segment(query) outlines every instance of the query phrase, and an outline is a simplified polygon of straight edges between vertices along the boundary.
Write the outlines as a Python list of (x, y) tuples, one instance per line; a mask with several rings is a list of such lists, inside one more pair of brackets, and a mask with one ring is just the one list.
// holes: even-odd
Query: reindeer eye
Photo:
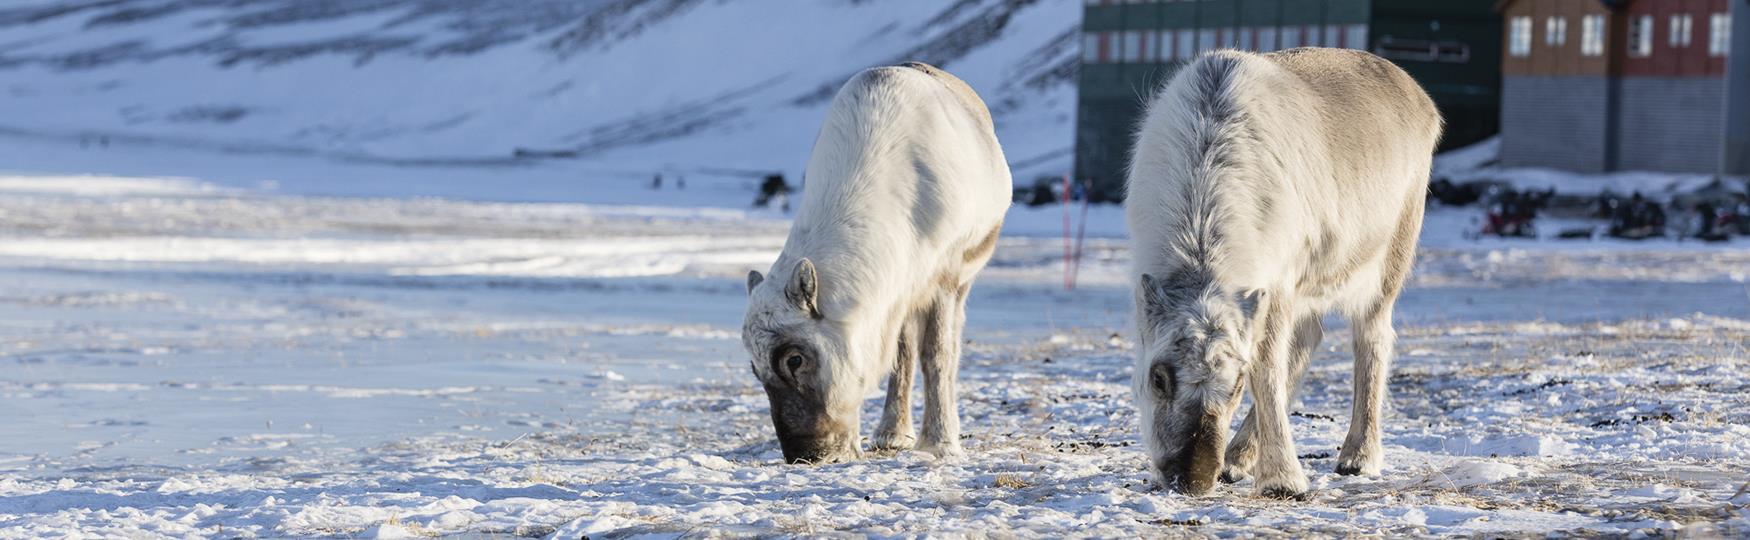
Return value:
[(798, 372), (805, 367), (808, 360), (800, 349), (789, 345), (776, 351), (772, 358), (772, 369), (785, 380), (796, 385)]
[(1173, 395), (1173, 390), (1176, 385), (1176, 378), (1170, 365), (1164, 362), (1153, 364), (1149, 371), (1149, 384), (1159, 399), (1170, 400)]

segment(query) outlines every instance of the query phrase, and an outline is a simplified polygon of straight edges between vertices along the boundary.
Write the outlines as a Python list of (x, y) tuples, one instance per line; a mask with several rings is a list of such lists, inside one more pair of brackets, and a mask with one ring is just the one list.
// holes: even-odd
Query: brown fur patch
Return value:
[(968, 263), (980, 263), (988, 260), (993, 254), (999, 238), (1002, 225), (1000, 220), (997, 225), (976, 244), (971, 248), (964, 252), (963, 257), (963, 262)]

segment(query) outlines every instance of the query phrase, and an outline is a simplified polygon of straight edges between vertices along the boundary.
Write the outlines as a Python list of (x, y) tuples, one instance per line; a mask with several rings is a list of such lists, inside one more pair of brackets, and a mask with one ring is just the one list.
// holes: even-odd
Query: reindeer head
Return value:
[(774, 271), (770, 280), (754, 271), (748, 275), (749, 302), (742, 333), (743, 342), (750, 355), (751, 369), (764, 387), (770, 402), (773, 423), (787, 463), (828, 463), (858, 457), (859, 408), (864, 387), (861, 375), (851, 364), (843, 326), (823, 314), (819, 306), (819, 276), (811, 260), (801, 259), (786, 271)]
[(1254, 323), (1263, 294), (1229, 290), (1213, 282), (1205, 271), (1187, 268), (1161, 279), (1143, 273), (1136, 288), (1137, 324), (1140, 339), (1133, 387), (1142, 427), (1141, 437), (1150, 458), (1150, 467), (1160, 485), (1199, 496), (1211, 491), (1222, 468), (1229, 425), (1243, 388), (1242, 375), (1252, 359)]

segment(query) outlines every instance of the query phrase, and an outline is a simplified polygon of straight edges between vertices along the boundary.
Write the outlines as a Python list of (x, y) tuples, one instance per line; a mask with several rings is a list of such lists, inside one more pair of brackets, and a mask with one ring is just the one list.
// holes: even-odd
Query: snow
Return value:
[[(1501, 139), (1497, 136), (1469, 146), (1440, 154), (1434, 162), (1433, 177), (1446, 179), (1460, 184), (1473, 181), (1500, 181), (1518, 190), (1541, 190), (1551, 189), (1563, 194), (1594, 196), (1606, 190), (1624, 196), (1637, 192), (1659, 200), (1665, 200), (1676, 194), (1689, 193), (1710, 185), (1718, 179), (1714, 174), (1675, 173), (1652, 171), (1622, 171), (1606, 173), (1580, 173), (1555, 169), (1528, 167), (1503, 167), (1497, 162)], [(1742, 178), (1733, 178), (1724, 188), (1741, 193), (1745, 191)]]
[(579, 152), (579, 160), (560, 160), (645, 178), (658, 171), (784, 171), (798, 179), (831, 91), (862, 67), (912, 60), (931, 60), (964, 79), (990, 103), (1004, 148), (1023, 176), (1063, 174), (1068, 169), (1074, 107), (1073, 72), (1080, 1), (1053, 0), (1022, 5), (992, 0), (953, 4), (933, 1), (793, 3), (779, 0), (642, 2), (554, 0), (379, 1), (312, 4), (299, 0), (176, 4), (163, 16), (131, 16), (147, 8), (68, 2), (2, 28), (0, 134), (90, 148), (92, 155), (118, 145), (147, 145), (396, 164), (440, 162), (505, 165), (518, 149)]
[[(1401, 298), (1382, 478), (1333, 474), (1349, 411), (1348, 328), (1333, 318), (1290, 421), (1314, 490), (1306, 502), (1251, 498), (1249, 481), (1194, 499), (1150, 486), (1130, 402), (1129, 256), (1122, 207), (1090, 206), (1075, 290), (1064, 289), (1064, 239), (1082, 228), (1083, 209), (1017, 207), (971, 299), (960, 401), (969, 457), (948, 461), (909, 451), (819, 467), (784, 465), (739, 339), (746, 271), (769, 265), (790, 226), (783, 211), (748, 207), (759, 175), (781, 170), (796, 184), (825, 102), (807, 99), (866, 65), (933, 56), (986, 97), (1020, 185), (1068, 172), (1074, 75), (1050, 75), (1074, 59), (1077, 2), (614, 2), (461, 0), (336, 3), (269, 1), (186, 5), (163, 16), (96, 25), (103, 3), (1, 28), (0, 89), (0, 391), (0, 537), (369, 537), (898, 536), (1716, 536), (1750, 535), (1750, 389), (1743, 378), (1750, 340), (1750, 253), (1743, 244), (1469, 239), (1476, 209), (1430, 208), (1411, 285)], [(1641, 190), (1660, 196), (1700, 186), (1708, 177), (1631, 172), (1599, 176), (1497, 166), (1497, 141), (1440, 156), (1437, 175), (1580, 193)], [(64, 63), (113, 44), (140, 43), (115, 61), (70, 68)], [(601, 18), (596, 42), (574, 42), (585, 18), (615, 4), (633, 7)], [(578, 159), (513, 159), (515, 148), (581, 151)], [(975, 23), (1005, 18), (1007, 26), (981, 42)], [(31, 0), (6, 9), (68, 7), (63, 0)], [(871, 395), (862, 420), (870, 431), (881, 396)], [(373, 53), (341, 43), (401, 43)]]
[[(743, 274), (773, 257), (788, 227), (781, 214), (667, 200), (639, 186), (579, 197), (646, 199), (641, 205), (296, 194), (288, 185), (18, 173), (0, 194), (0, 357), (12, 367), (0, 379), (0, 404), (18, 420), (0, 426), (0, 536), (210, 537), (508, 535), (557, 538), (679, 534), (816, 535), (840, 531), (877, 536), (932, 534), (1054, 536), (1252, 535), (1664, 535), (1679, 530), (1737, 537), (1750, 527), (1742, 490), (1750, 469), (1750, 392), (1741, 375), (1750, 336), (1749, 252), (1734, 247), (1598, 243), (1585, 249), (1429, 239), (1398, 309), (1400, 352), (1392, 379), (1384, 477), (1354, 479), (1332, 473), (1349, 408), (1348, 329), (1333, 319), (1291, 421), (1314, 491), (1304, 503), (1251, 498), (1247, 481), (1198, 499), (1158, 490), (1148, 480), (1129, 397), (1128, 256), (1117, 209), (1095, 207), (1087, 245), (1077, 290), (1062, 290), (1062, 208), (1015, 208), (995, 259), (972, 295), (961, 401), (969, 458), (946, 461), (910, 451), (820, 467), (783, 465), (738, 338)], [(864, 421), (873, 426), (879, 397), (871, 394)]]

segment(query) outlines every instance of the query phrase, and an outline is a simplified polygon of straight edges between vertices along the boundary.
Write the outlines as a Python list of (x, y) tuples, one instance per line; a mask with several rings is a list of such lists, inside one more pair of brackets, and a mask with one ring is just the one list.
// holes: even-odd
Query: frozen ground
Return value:
[(0, 177), (0, 364), (0, 537), (550, 536), (852, 533), (1086, 536), (1356, 533), (1476, 535), (1750, 533), (1750, 389), (1743, 374), (1750, 359), (1750, 250), (1666, 244), (1464, 242), (1440, 228), (1469, 218), (1452, 210), (1435, 213), (1413, 286), (1399, 305), (1401, 345), (1387, 430), (1388, 473), (1377, 480), (1334, 476), (1331, 465), (1348, 418), (1347, 331), (1334, 320), (1292, 426), (1316, 492), (1305, 504), (1250, 498), (1246, 483), (1194, 500), (1149, 487), (1130, 405), (1123, 248), (1113, 211), (1099, 209), (1079, 289), (1062, 291), (1057, 210), (1019, 211), (972, 301), (962, 400), (970, 459), (944, 464), (913, 452), (824, 467), (783, 466), (737, 336), (744, 270), (768, 263), (787, 226), (780, 215), (729, 209), (312, 197), (170, 179)]

